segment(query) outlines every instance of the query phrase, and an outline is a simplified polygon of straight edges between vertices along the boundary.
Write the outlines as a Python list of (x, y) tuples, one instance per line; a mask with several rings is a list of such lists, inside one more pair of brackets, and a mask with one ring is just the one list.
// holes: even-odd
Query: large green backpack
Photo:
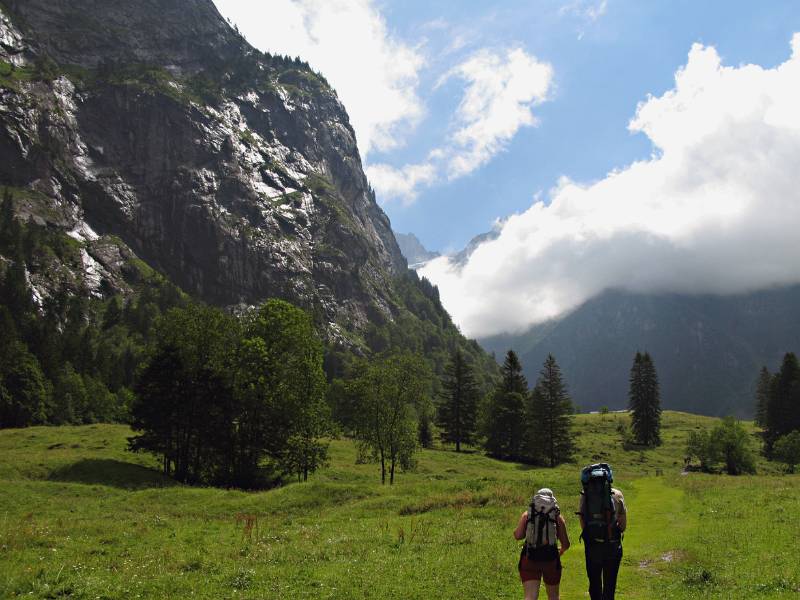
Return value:
[(584, 499), (582, 516), (584, 523), (584, 527), (581, 537), (586, 543), (603, 542), (620, 538), (616, 525), (616, 511), (612, 496), (613, 471), (607, 463), (600, 463), (585, 467), (581, 473), (581, 479)]

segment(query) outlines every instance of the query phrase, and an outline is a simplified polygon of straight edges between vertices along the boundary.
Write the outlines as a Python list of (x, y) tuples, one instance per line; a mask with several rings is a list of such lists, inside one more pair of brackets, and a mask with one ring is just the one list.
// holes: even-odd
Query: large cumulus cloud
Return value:
[(654, 155), (609, 174), (603, 179), (587, 185), (563, 178), (549, 195), (549, 203), (538, 198), (528, 211), (508, 218), (498, 238), (479, 246), (462, 269), (443, 258), (432, 262), (421, 272), (439, 286), (444, 304), (467, 335), (483, 336), (505, 331), (520, 331), (535, 323), (558, 316), (610, 287), (640, 292), (735, 293), (800, 281), (800, 34), (794, 34), (791, 58), (773, 69), (755, 65), (723, 66), (715, 48), (693, 45), (686, 65), (675, 74), (675, 87), (660, 97), (649, 97), (639, 105), (628, 128), (650, 137)]

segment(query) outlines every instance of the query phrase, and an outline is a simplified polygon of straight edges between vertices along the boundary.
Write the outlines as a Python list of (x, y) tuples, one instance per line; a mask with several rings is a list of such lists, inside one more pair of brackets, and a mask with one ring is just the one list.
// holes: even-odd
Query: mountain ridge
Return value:
[(800, 348), (800, 285), (732, 296), (661, 294), (637, 294), (613, 290), (592, 299), (563, 317), (535, 326), (522, 334), (501, 335), (478, 339), (483, 348), (499, 357), (510, 347), (518, 351), (528, 381), (535, 381), (541, 365), (549, 352), (554, 354), (562, 369), (574, 400), (583, 410), (595, 410), (605, 406), (614, 409), (627, 408), (628, 378), (634, 354), (638, 351), (647, 351), (652, 355), (660, 379), (662, 404), (664, 408), (717, 416), (731, 414), (747, 418), (753, 415), (755, 383), (761, 366), (776, 370), (784, 353)]
[[(85, 225), (99, 233), (119, 236), (139, 255), (163, 270), (189, 292), (216, 303), (252, 302), (271, 295), (300, 298), (303, 304), (325, 303), (325, 290), (313, 297), (312, 279), (343, 287), (352, 273), (376, 300), (370, 307), (363, 296), (346, 311), (357, 327), (367, 322), (366, 312), (373, 309), (391, 317), (390, 294), (381, 292), (380, 271), (395, 276), (406, 268), (386, 218), (377, 205), (361, 169), (353, 132), (343, 107), (329, 87), (292, 64), (277, 67), (256, 57), (255, 52), (226, 25), (210, 1), (193, 0), (192, 7), (205, 9), (201, 23), (214, 25), (212, 39), (231, 53), (234, 48), (245, 48), (262, 72), (273, 68), (261, 90), (250, 90), (222, 100), (219, 105), (180, 101), (157, 88), (186, 89), (189, 84), (164, 72), (127, 73), (122, 66), (104, 82), (85, 74), (56, 77), (51, 91), (44, 80), (19, 84), (20, 93), (5, 96), (13, 109), (5, 111), (0, 145), (11, 159), (0, 172), (3, 181), (54, 198), (55, 203), (85, 217)], [(93, 4), (31, 1), (17, 4), (24, 21), (45, 40), (58, 40), (55, 57), (74, 60), (69, 68), (105, 65), (97, 56), (107, 48), (105, 37), (85, 39), (77, 52), (68, 52), (69, 44), (59, 38), (64, 23), (84, 18)], [(31, 164), (26, 154), (40, 143), (44, 128), (55, 131), (63, 165)], [(156, 51), (141, 45), (138, 32), (128, 44), (120, 40), (116, 56), (146, 60), (160, 59), (160, 42)], [(342, 264), (341, 257), (325, 253), (348, 236), (362, 264)], [(103, 19), (112, 21), (132, 18), (129, 2), (104, 3)], [(15, 55), (30, 65), (53, 43), (29, 44)], [(203, 57), (190, 46), (178, 63), (198, 63)], [(177, 2), (138, 2), (137, 15), (143, 6), (177, 6)], [(5, 37), (29, 40), (30, 33)], [(49, 119), (47, 113), (63, 115), (63, 119)], [(349, 214), (335, 214), (344, 204)], [(336, 322), (335, 308), (326, 316)], [(158, 21), (169, 24), (168, 13)]]
[(395, 231), (394, 234), (402, 253), (409, 265), (409, 268), (416, 269), (422, 266), (425, 262), (441, 256), (439, 252), (431, 251), (424, 247), (420, 240), (412, 233), (403, 234)]

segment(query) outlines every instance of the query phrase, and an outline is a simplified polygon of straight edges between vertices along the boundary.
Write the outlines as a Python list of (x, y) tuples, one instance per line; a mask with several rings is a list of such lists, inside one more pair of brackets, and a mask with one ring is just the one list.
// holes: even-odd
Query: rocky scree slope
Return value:
[[(406, 263), (363, 172), (352, 127), (343, 106), (325, 80), (300, 61), (266, 55), (254, 49), (223, 20), (210, 0), (4, 0), (0, 9), (0, 184), (14, 191), (20, 216), (65, 231), (82, 245), (80, 272), (71, 271), (77, 287), (93, 295), (126, 292), (125, 271), (138, 256), (195, 297), (220, 305), (254, 304), (268, 297), (282, 297), (311, 310), (327, 339), (348, 346), (363, 344), (364, 333), (414, 310), (397, 290), (398, 279), (419, 289), (417, 277), (408, 275)], [(60, 279), (45, 275), (31, 282), (38, 296), (50, 295)], [(433, 329), (446, 328), (462, 340), (442, 309)]]

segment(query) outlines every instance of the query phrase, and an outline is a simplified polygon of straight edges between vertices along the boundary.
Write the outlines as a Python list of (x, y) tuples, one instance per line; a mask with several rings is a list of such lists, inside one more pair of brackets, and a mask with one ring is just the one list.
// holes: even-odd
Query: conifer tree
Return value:
[(488, 401), (484, 420), (485, 448), (490, 455), (500, 458), (518, 458), (521, 454), (525, 432), (525, 400), (528, 395), (527, 381), (522, 373), (522, 368), (516, 353), (509, 349), (501, 370), (501, 379)]
[(761, 370), (757, 381), (755, 398), (756, 402), (755, 415), (755, 420), (756, 424), (763, 428), (767, 426), (767, 411), (770, 398), (770, 391), (772, 383), (772, 376), (765, 365)]
[(513, 392), (525, 395), (528, 393), (528, 384), (526, 379), (522, 372), (522, 367), (517, 355), (513, 350), (509, 350), (506, 355), (501, 371), (501, 390), (507, 393)]
[(516, 392), (504, 392), (500, 390), (495, 390), (488, 403), (488, 416), (487, 414), (485, 448), (488, 453), (496, 458), (511, 459), (520, 458), (525, 434), (525, 396)]
[(800, 364), (795, 353), (787, 353), (784, 358), (777, 374), (773, 377), (766, 412), (764, 436), (765, 450), (768, 456), (772, 455), (773, 447), (777, 439), (784, 435), (800, 428)]
[(462, 443), (470, 443), (474, 441), (476, 426), (476, 414), (479, 391), (472, 366), (466, 360), (462, 352), (457, 349), (452, 355), (450, 363), (446, 366), (438, 410), (438, 424), (441, 429), (441, 438), (443, 442), (455, 444), (456, 452), (460, 452)]
[(25, 427), (34, 424), (42, 424), (46, 422), (46, 412), (49, 394), (46, 381), (41, 371), (38, 361), (22, 342), (14, 341), (0, 347), (0, 428), (12, 428)]
[(629, 401), (629, 406), (631, 413), (631, 425), (636, 443), (646, 446), (656, 446), (661, 444), (660, 431), (661, 410), (659, 387), (657, 373), (650, 354), (637, 352), (630, 374)]
[(539, 450), (539, 456), (544, 458), (546, 463), (551, 467), (571, 459), (574, 452), (573, 425), (573, 406), (559, 367), (553, 355), (548, 355), (531, 396), (531, 405), (532, 413), (529, 419), (529, 429), (533, 442), (533, 446)]

